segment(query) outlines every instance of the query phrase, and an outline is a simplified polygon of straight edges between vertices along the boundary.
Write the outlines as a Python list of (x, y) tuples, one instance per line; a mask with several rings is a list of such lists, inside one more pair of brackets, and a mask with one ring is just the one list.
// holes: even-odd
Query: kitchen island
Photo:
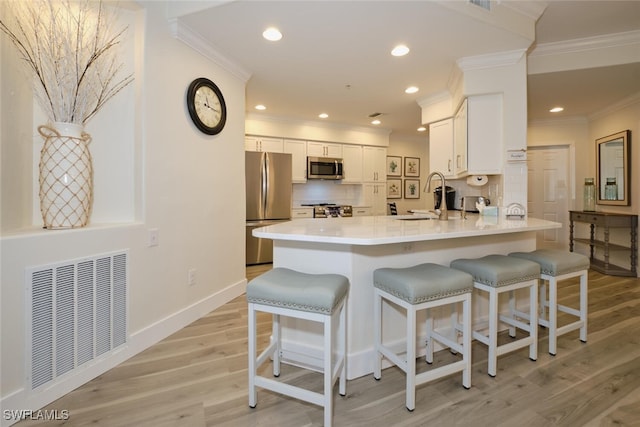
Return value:
[[(300, 219), (260, 228), (253, 231), (254, 236), (274, 240), (274, 267), (284, 267), (308, 273), (336, 273), (348, 277), (351, 285), (348, 304), (347, 331), (347, 379), (353, 379), (373, 372), (373, 273), (375, 269), (385, 267), (406, 267), (421, 263), (430, 262), (448, 266), (451, 261), (458, 258), (475, 258), (490, 254), (507, 254), (514, 251), (530, 251), (536, 249), (536, 232), (561, 227), (559, 223), (532, 218), (516, 219), (471, 215), (465, 220), (459, 218), (441, 221), (418, 215), (376, 216), (344, 218)], [(322, 332), (320, 325), (300, 320), (286, 319), (283, 323), (283, 359), (291, 363), (311, 367), (321, 367)], [(406, 330), (403, 311), (386, 306), (383, 312), (383, 335), (386, 342), (404, 348)], [(476, 322), (486, 317), (486, 302), (476, 298), (474, 293), (473, 315)], [(449, 313), (435, 310), (436, 327), (448, 325)], [(416, 337), (422, 346), (425, 333), (423, 324)], [(529, 303), (525, 296), (518, 299), (519, 305)]]

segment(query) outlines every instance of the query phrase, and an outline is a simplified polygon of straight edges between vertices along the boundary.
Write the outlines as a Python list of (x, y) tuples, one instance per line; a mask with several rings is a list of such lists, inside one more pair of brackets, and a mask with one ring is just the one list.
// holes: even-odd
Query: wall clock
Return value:
[(225, 125), (226, 121), (226, 104), (222, 93), (215, 83), (206, 78), (196, 78), (188, 87), (186, 98), (188, 110), (191, 118), (198, 129), (204, 133), (210, 135), (215, 135), (221, 132)]

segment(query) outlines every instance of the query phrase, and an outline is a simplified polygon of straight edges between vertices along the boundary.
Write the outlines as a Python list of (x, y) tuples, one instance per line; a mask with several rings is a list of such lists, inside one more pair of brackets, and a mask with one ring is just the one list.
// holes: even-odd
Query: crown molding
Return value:
[(417, 100), (418, 105), (423, 108), (436, 104), (443, 102), (451, 101), (451, 95), (448, 90), (444, 90), (436, 93), (428, 97)]
[(221, 53), (217, 48), (198, 33), (182, 23), (178, 18), (169, 18), (169, 28), (173, 37), (181, 41), (193, 49), (212, 61), (219, 66), (232, 74), (241, 80), (246, 84), (251, 76), (250, 72), (232, 60)]
[(532, 120), (528, 121), (528, 127), (545, 126), (553, 125), (555, 126), (584, 125), (588, 124), (588, 119), (584, 116), (573, 116), (569, 117), (565, 117), (552, 119), (553, 118), (546, 119), (542, 119)]
[(378, 128), (374, 129), (362, 126), (358, 126), (347, 124), (332, 122), (328, 122), (312, 120), (297, 119), (292, 117), (279, 116), (260, 113), (247, 112), (245, 115), (245, 120), (250, 120), (277, 123), (282, 123), (300, 126), (305, 126), (328, 129), (348, 130), (385, 136), (389, 136), (393, 130), (384, 128)]
[(456, 61), (457, 66), (464, 72), (466, 71), (491, 68), (515, 65), (523, 58), (526, 53), (527, 49), (520, 49), (516, 50), (508, 51), (482, 55), (465, 57), (461, 58)]
[(640, 44), (640, 30), (597, 36), (540, 44), (535, 46), (530, 53), (529, 57), (545, 56), (550, 55), (558, 55), (600, 49), (605, 49), (634, 44)]
[(588, 116), (588, 120), (595, 120), (616, 112), (622, 109), (630, 106), (636, 104), (640, 103), (640, 91), (627, 97), (618, 102), (607, 107), (599, 111)]

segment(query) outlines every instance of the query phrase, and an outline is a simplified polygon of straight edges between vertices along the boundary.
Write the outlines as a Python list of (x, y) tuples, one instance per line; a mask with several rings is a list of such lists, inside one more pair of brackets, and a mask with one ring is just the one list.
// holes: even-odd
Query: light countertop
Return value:
[(377, 216), (362, 216), (347, 218), (329, 218), (299, 219), (255, 229), (252, 234), (257, 237), (279, 240), (357, 245), (374, 245), (446, 239), (533, 231), (560, 228), (560, 223), (533, 218), (516, 219), (468, 214), (466, 220), (456, 218), (443, 221), (422, 218), (416, 219), (419, 215)]

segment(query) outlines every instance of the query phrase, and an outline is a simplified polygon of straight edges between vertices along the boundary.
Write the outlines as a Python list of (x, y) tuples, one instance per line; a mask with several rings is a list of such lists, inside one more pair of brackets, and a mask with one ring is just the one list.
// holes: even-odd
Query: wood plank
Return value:
[[(548, 355), (547, 329), (539, 328), (539, 353), (537, 362), (529, 361), (527, 348), (499, 357), (497, 377), (487, 376), (487, 348), (476, 341), (473, 345), (472, 387), (468, 391), (462, 387), (460, 373), (420, 386), (417, 391), (415, 412), (408, 412), (405, 407), (404, 374), (396, 367), (385, 369), (379, 382), (369, 375), (348, 382), (346, 398), (335, 393), (335, 425), (376, 427), (399, 426), (549, 426), (638, 426), (640, 418), (640, 279), (613, 277), (589, 271), (589, 334), (587, 343), (579, 342), (577, 330), (559, 338), (557, 356)], [(70, 418), (64, 426), (131, 426), (321, 426), (324, 414), (320, 407), (264, 390), (258, 390), (258, 407), (248, 408), (247, 387), (247, 309), (245, 296), (241, 296), (49, 405), (45, 409), (70, 410)], [(284, 365), (280, 379), (318, 391), (322, 390), (322, 378), (320, 374)], [(578, 281), (568, 281), (560, 286), (559, 299), (563, 304), (578, 305)], [(264, 348), (270, 339), (271, 315), (259, 315), (258, 320), (259, 348)], [(458, 357), (447, 351), (437, 352), (434, 365), (430, 367), (421, 358), (416, 362), (419, 373)], [(62, 421), (21, 421), (18, 426), (62, 425)], [(267, 270), (270, 266), (256, 266), (247, 268), (247, 277), (253, 277)], [(271, 366), (263, 366), (261, 371), (267, 376)], [(500, 340), (510, 340), (506, 334), (501, 334)]]

